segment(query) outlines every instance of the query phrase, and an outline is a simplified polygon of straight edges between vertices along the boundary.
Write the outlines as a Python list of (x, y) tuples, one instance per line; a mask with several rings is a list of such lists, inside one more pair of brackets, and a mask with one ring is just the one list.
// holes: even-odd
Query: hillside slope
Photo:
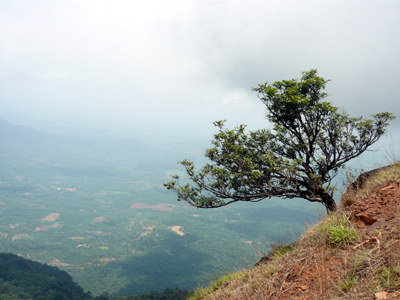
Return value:
[(220, 278), (205, 289), (196, 290), (192, 299), (283, 299), (400, 299), (400, 167), (395, 165), (388, 168), (384, 168), (370, 176), (365, 176), (356, 189), (349, 189), (342, 197), (339, 210), (329, 215), (314, 226), (310, 227), (297, 243), (288, 246), (278, 245), (252, 269), (243, 271)]
[(10, 253), (0, 253), (0, 299), (13, 299), (60, 300), (75, 299), (77, 300), (92, 299), (90, 295), (84, 292), (82, 288), (73, 281), (71, 276), (67, 272), (62, 271), (57, 268), (26, 259)]

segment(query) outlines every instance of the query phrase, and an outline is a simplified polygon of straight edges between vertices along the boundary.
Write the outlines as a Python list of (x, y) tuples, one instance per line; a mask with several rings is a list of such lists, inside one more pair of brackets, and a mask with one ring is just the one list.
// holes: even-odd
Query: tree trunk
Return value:
[(332, 196), (321, 186), (319, 186), (316, 191), (316, 195), (315, 196), (321, 200), (318, 202), (322, 203), (325, 207), (327, 211), (327, 213), (335, 211), (337, 208), (337, 206)]
[(323, 192), (323, 193), (321, 196), (322, 201), (321, 201), (324, 205), (327, 211), (327, 213), (335, 211), (337, 208), (337, 206), (333, 198), (329, 193), (325, 192)]

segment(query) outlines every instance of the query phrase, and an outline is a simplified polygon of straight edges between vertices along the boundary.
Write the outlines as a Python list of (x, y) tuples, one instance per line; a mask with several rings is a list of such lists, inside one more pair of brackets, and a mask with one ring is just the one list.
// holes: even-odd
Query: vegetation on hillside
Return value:
[(206, 288), (196, 290), (190, 300), (245, 299), (254, 300), (271, 299), (398, 299), (400, 295), (400, 207), (398, 201), (400, 194), (400, 166), (396, 163), (392, 167), (383, 169), (369, 178), (355, 190), (351, 188), (342, 196), (340, 208), (323, 219), (318, 224), (309, 227), (305, 234), (293, 245), (277, 245), (273, 251), (252, 269), (226, 275), (218, 279)]
[(85, 293), (81, 287), (73, 281), (71, 276), (67, 272), (59, 270), (58, 268), (30, 260), (25, 259), (17, 255), (9, 253), (0, 253), (0, 300), (85, 300), (83, 299), (105, 300), (184, 300), (190, 295), (190, 291), (181, 290), (177, 288), (173, 289), (166, 289), (162, 292), (155, 291), (148, 293), (143, 293), (126, 297), (117, 297), (104, 292), (103, 295), (92, 298), (91, 292)]
[(83, 300), (92, 298), (90, 294), (84, 292), (82, 288), (73, 281), (71, 276), (67, 272), (62, 271), (57, 268), (26, 259), (10, 253), (0, 253), (0, 300), (33, 300)]
[(147, 293), (143, 293), (126, 297), (119, 297), (114, 300), (184, 300), (188, 298), (191, 294), (191, 292), (184, 290), (180, 290), (177, 288), (173, 289), (166, 289), (162, 292), (152, 291), (154, 292)]

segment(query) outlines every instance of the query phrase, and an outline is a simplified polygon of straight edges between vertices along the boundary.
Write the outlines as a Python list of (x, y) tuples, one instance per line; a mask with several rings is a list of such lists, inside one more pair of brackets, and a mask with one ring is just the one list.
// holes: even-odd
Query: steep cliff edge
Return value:
[(365, 175), (342, 196), (339, 210), (329, 215), (314, 226), (308, 228), (305, 234), (293, 246), (277, 245), (269, 255), (263, 259), (252, 269), (230, 274), (215, 281), (208, 288), (197, 290), (191, 299), (272, 299), (379, 299), (400, 299), (400, 165), (394, 165)]

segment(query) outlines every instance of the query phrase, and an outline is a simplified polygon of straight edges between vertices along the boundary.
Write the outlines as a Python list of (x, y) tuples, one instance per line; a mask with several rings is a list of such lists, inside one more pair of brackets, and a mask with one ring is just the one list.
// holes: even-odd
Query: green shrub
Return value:
[(273, 258), (278, 259), (282, 257), (287, 253), (296, 249), (294, 244), (286, 245), (281, 243), (277, 245), (273, 245), (271, 251), (269, 255), (272, 257), (275, 257)]
[(356, 286), (358, 281), (356, 277), (349, 277), (339, 283), (339, 287), (342, 292), (346, 292), (350, 290)]
[(316, 230), (321, 233), (326, 234), (327, 239), (329, 243), (337, 245), (342, 246), (355, 240), (358, 238), (359, 234), (356, 230), (349, 225), (349, 220), (347, 216), (338, 217), (333, 214), (325, 223), (320, 223)]

